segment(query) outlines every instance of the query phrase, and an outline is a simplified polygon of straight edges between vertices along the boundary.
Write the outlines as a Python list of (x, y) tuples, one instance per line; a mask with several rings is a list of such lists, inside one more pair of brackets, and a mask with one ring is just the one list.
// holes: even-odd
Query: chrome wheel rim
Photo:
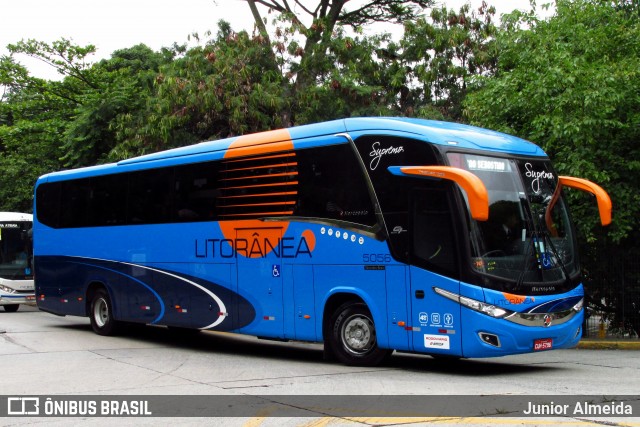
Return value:
[(105, 326), (109, 322), (108, 304), (104, 298), (100, 298), (94, 303), (93, 316), (95, 321), (97, 325), (101, 328)]
[(346, 350), (353, 354), (362, 355), (370, 351), (375, 346), (375, 330), (372, 321), (367, 317), (359, 314), (349, 317), (343, 324), (341, 336), (343, 345)]

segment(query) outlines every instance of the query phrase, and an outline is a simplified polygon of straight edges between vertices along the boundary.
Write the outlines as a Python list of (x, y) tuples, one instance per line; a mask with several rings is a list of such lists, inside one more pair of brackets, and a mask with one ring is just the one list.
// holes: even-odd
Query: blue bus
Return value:
[(39, 178), (35, 189), (34, 242), (36, 299), (40, 309), (58, 315), (88, 316), (96, 334), (111, 335), (130, 322), (246, 334), (268, 339), (323, 342), (326, 356), (347, 364), (376, 365), (394, 350), (464, 358), (487, 357), (573, 347), (582, 338), (583, 294), (574, 229), (561, 190), (573, 187), (594, 194), (603, 226), (611, 222), (611, 202), (605, 190), (587, 180), (557, 175), (545, 153), (534, 144), (512, 136), (460, 124), (404, 118), (350, 118), (197, 144), (98, 166), (52, 173)]

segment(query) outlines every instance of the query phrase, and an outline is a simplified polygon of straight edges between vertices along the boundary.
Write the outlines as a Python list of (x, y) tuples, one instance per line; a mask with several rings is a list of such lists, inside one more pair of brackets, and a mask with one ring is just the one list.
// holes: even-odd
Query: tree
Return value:
[(282, 110), (286, 109), (287, 99), (282, 95), (283, 81), (282, 74), (273, 68), (272, 53), (264, 39), (259, 36), (252, 37), (246, 32), (235, 33), (226, 22), (221, 22), (216, 37), (203, 45), (181, 51), (173, 60), (162, 65), (154, 76), (153, 84), (148, 86), (143, 93), (144, 104), (136, 113), (120, 115), (115, 123), (117, 145), (109, 155), (110, 161), (169, 148), (191, 144), (202, 141), (255, 132), (284, 126), (280, 119)]
[[(472, 11), (469, 4), (463, 5), (457, 12), (444, 6), (432, 10), (430, 16), (405, 23), (405, 33), (401, 41), (404, 62), (410, 66), (411, 74), (419, 83), (414, 97), (421, 97), (420, 108), (437, 108), (443, 118), (455, 121), (462, 121), (462, 102), (466, 96), (468, 82), (472, 77), (491, 73), (495, 67), (498, 55), (493, 38), (497, 29), (492, 21), (496, 10), (484, 1), (477, 11)], [(407, 108), (402, 110), (408, 115)]]
[(51, 97), (51, 90), (55, 89), (53, 84), (40, 80), (32, 83), (26, 69), (13, 61), (11, 57), (0, 58), (1, 84), (5, 87), (0, 104), (0, 171), (0, 210), (30, 212), (32, 208), (33, 186), (38, 176), (60, 168), (58, 143), (69, 116), (68, 103), (60, 97)]
[(69, 122), (64, 134), (65, 138), (62, 147), (64, 154), (63, 159), (65, 166), (72, 167), (86, 166), (113, 160), (112, 152), (118, 144), (117, 135), (122, 118), (131, 115), (138, 115), (145, 107), (156, 76), (161, 65), (172, 61), (173, 53), (169, 51), (155, 52), (145, 45), (141, 44), (130, 48), (115, 51), (110, 58), (93, 65), (87, 73), (94, 82), (93, 86), (86, 86), (77, 94), (78, 102), (74, 109), (74, 116)]
[[(417, 18), (421, 9), (429, 7), (433, 4), (434, 0), (366, 0), (351, 10), (346, 7), (349, 0), (318, 0), (310, 7), (300, 0), (295, 0), (291, 3), (286, 0), (245, 0), (248, 4), (260, 35), (266, 39), (268, 43), (272, 42), (266, 27), (265, 20), (258, 9), (258, 5), (265, 7), (269, 13), (276, 12), (280, 19), (275, 21), (278, 26), (275, 32), (277, 38), (299, 36), (301, 41), (293, 40), (289, 51), (294, 52), (294, 56), (289, 58), (288, 66), (291, 78), (295, 78), (292, 85), (287, 88), (287, 96), (300, 104), (299, 95), (304, 99), (306, 90), (313, 91), (321, 78), (333, 65), (327, 58), (327, 53), (336, 36), (344, 38), (344, 34), (337, 29), (349, 27), (356, 32), (360, 32), (363, 26), (376, 22), (400, 23)], [(273, 43), (277, 53), (283, 54), (286, 50), (285, 43), (276, 39)], [(295, 118), (285, 115), (284, 120), (294, 123), (298, 122)]]

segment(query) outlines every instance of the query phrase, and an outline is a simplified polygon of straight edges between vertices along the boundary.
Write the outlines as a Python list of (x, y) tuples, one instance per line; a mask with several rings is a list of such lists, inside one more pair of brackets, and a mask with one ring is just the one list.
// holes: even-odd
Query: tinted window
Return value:
[(126, 221), (126, 205), (127, 183), (127, 175), (119, 174), (91, 178), (91, 189), (89, 195), (89, 200), (87, 224), (93, 226), (116, 225), (123, 225)]
[(456, 272), (455, 243), (455, 236), (452, 224), (452, 215), (446, 191), (437, 189), (417, 189), (412, 192), (411, 229), (411, 257), (412, 263), (446, 275), (451, 275)]
[(266, 154), (256, 156), (149, 170), (52, 183), (46, 183), (38, 186), (36, 211), (39, 221), (49, 226), (66, 228), (77, 227), (248, 219), (275, 216), (300, 216), (325, 220), (339, 220), (370, 227), (376, 224), (375, 212), (363, 173), (355, 153), (349, 144), (313, 148), (298, 151)]
[(90, 213), (91, 184), (90, 179), (80, 179), (82, 180), (66, 181), (61, 184), (61, 200), (60, 223), (60, 227), (85, 227), (91, 225)]
[(350, 145), (345, 144), (332, 146), (302, 150), (298, 152), (300, 186), (299, 191), (300, 195), (296, 209), (295, 215), (316, 218), (345, 221), (370, 226), (375, 225), (376, 221), (374, 208), (361, 167)]
[(177, 167), (175, 171), (175, 201), (176, 220), (181, 222), (214, 220), (216, 217), (216, 200), (219, 195), (219, 191), (217, 185), (218, 163), (208, 162), (206, 163), (196, 164)]
[(38, 220), (42, 223), (51, 227), (59, 227), (59, 222), (61, 187), (61, 183), (49, 183), (38, 186), (36, 192), (36, 212)]
[(408, 263), (409, 245), (409, 216), (410, 190), (415, 187), (435, 186), (443, 185), (434, 180), (414, 179), (393, 175), (388, 170), (388, 166), (425, 166), (439, 164), (434, 149), (426, 142), (404, 138), (385, 136), (368, 136), (356, 139), (355, 143), (362, 158), (374, 187), (383, 215), (389, 236), (389, 242), (393, 256), (398, 260)]
[(175, 218), (173, 204), (173, 168), (164, 168), (137, 172), (129, 174), (128, 211), (128, 224), (142, 224), (172, 222)]

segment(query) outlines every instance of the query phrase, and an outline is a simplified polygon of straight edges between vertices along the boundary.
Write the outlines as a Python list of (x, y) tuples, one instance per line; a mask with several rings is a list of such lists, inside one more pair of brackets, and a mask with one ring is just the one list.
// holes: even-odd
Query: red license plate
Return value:
[(552, 349), (552, 345), (553, 341), (550, 337), (545, 339), (539, 339), (534, 341), (534, 351), (539, 351)]
[(33, 295), (30, 295), (26, 297), (26, 300), (29, 301), (35, 301), (35, 295), (31, 296)]

